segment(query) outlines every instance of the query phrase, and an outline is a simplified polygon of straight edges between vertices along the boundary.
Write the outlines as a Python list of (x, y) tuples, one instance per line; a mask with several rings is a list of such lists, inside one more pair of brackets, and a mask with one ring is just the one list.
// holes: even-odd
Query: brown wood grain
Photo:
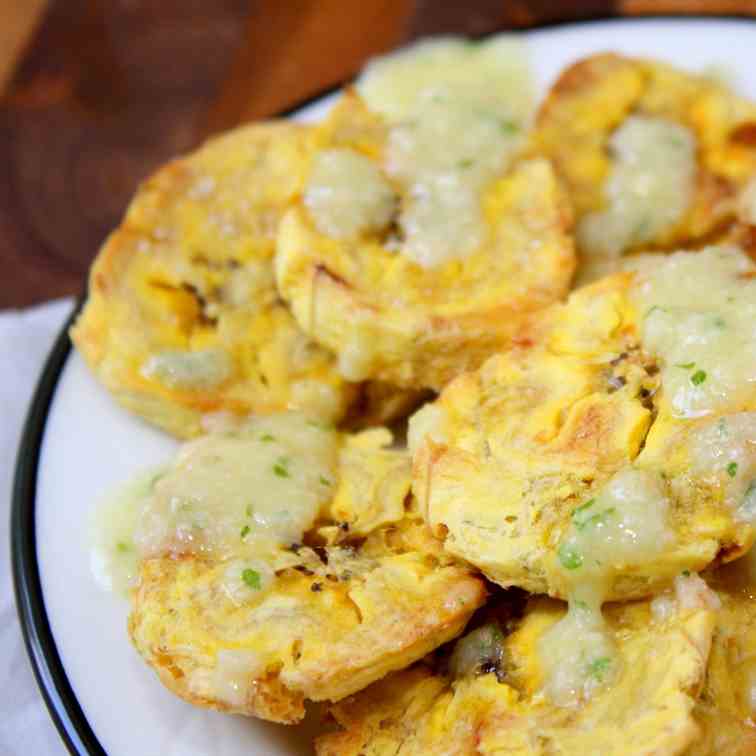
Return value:
[(756, 13), (756, 1), (576, 0), (559, 3), (529, 0), (324, 0), (48, 0), (44, 20), (36, 28), (30, 12), (45, 0), (2, 0), (9, 21), (0, 33), (0, 82), (5, 51), (7, 83), (0, 102), (0, 308), (27, 304), (82, 290), (87, 269), (107, 233), (116, 225), (139, 181), (164, 160), (193, 147), (207, 134), (255, 117), (271, 115), (352, 75), (369, 56), (422, 35), (452, 32), (477, 35), (505, 28), (521, 28), (549, 22), (606, 15), (683, 12)]

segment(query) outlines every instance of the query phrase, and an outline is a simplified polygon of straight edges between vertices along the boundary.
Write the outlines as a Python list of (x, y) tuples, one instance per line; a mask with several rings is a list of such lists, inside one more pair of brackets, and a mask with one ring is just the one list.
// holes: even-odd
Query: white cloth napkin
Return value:
[(0, 554), (5, 554), (0, 560), (0, 755), (7, 756), (61, 756), (67, 752), (54, 727), (37, 688), (25, 650), (16, 613), (12, 584), (9, 548), (10, 500), (15, 462), (21, 430), (32, 394), (45, 359), (61, 327), (73, 306), (73, 299), (62, 299), (23, 311), (8, 311), (0, 313), (0, 358), (3, 370), (0, 380), (0, 489), (3, 493), (0, 503)]

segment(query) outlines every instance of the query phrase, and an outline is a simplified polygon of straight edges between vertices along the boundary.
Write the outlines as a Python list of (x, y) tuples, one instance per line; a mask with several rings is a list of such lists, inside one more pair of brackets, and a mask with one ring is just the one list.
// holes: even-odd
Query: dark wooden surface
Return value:
[(756, 14), (756, 1), (574, 0), (567, 2), (483, 0), (256, 0), (0, 0), (0, 308), (25, 305), (82, 290), (88, 267), (105, 235), (116, 223), (140, 180), (167, 158), (191, 148), (209, 134), (247, 120), (274, 114), (351, 76), (368, 57), (424, 34), (448, 32), (472, 34), (600, 15), (690, 11)]

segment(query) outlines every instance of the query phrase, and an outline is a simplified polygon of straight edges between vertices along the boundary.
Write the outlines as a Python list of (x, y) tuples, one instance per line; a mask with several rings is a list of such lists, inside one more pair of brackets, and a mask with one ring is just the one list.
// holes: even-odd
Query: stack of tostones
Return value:
[[(304, 718), (306, 701), (327, 702), (326, 727), (315, 743), (320, 755), (703, 755), (756, 753), (756, 567), (756, 263), (756, 107), (720, 82), (654, 62), (604, 54), (577, 62), (564, 72), (536, 111), (524, 48), (506, 36), (485, 41), (431, 40), (373, 63), (320, 123), (308, 127), (276, 122), (245, 127), (158, 171), (142, 188), (93, 266), (88, 303), (73, 330), (74, 341), (95, 373), (123, 405), (186, 442), (173, 461), (130, 494), (126, 530), (111, 537), (111, 565), (128, 559), (131, 641), (166, 686), (190, 703), (291, 725)], [(404, 431), (382, 426), (406, 417), (425, 398)], [(569, 292), (576, 266), (583, 286)]]

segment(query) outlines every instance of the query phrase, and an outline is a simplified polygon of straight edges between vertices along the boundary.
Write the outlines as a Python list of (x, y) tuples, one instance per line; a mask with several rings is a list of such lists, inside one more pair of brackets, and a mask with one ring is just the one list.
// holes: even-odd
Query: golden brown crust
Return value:
[[(352, 557), (347, 565), (353, 576), (345, 583), (290, 569), (283, 572), (272, 594), (260, 604), (245, 611), (224, 601), (222, 594), (212, 588), (221, 568), (193, 560), (152, 559), (143, 563), (129, 623), (130, 638), (140, 654), (174, 693), (196, 705), (288, 723), (298, 721), (304, 715), (303, 700), (339, 700), (389, 673), (401, 669), (460, 633), (473, 611), (484, 602), (486, 593), (482, 582), (462, 567), (425, 565), (422, 555), (405, 554), (360, 560), (360, 556)], [(229, 702), (217, 686), (218, 654), (227, 650), (260, 652), (267, 648), (265, 666), (245, 679), (246, 693), (243, 701)]]
[(536, 151), (549, 157), (567, 186), (579, 220), (588, 213), (603, 209), (605, 202), (603, 186), (611, 168), (607, 146), (610, 135), (630, 115), (645, 115), (668, 119), (690, 129), (698, 143), (697, 158), (698, 166), (692, 200), (683, 218), (677, 224), (639, 247), (669, 249), (694, 244), (733, 220), (735, 211), (734, 200), (739, 189), (756, 168), (756, 142), (753, 138), (756, 124), (756, 105), (736, 96), (722, 84), (704, 76), (685, 73), (662, 63), (608, 53), (591, 56), (575, 63), (563, 71), (545, 98), (539, 110), (533, 142)]
[[(273, 281), (271, 261), (278, 218), (298, 190), (309, 147), (310, 131), (300, 125), (273, 122), (244, 127), (210, 142), (195, 153), (164, 166), (141, 186), (120, 227), (110, 235), (91, 270), (88, 303), (72, 330), (72, 339), (90, 367), (121, 404), (180, 438), (196, 435), (202, 430), (202, 416), (208, 412), (265, 413), (296, 406), (328, 420), (340, 420), (355, 395), (355, 387), (348, 385), (337, 373), (333, 356), (306, 338), (278, 298)], [(185, 371), (199, 371), (199, 380)], [(179, 362), (188, 356), (192, 364)]]
[[(557, 553), (575, 508), (592, 498), (614, 474), (632, 467), (683, 480), (690, 468), (688, 434), (696, 433), (695, 422), (674, 419), (648, 398), (661, 395), (658, 365), (641, 344), (637, 314), (630, 298), (631, 275), (617, 274), (575, 292), (566, 305), (556, 305), (544, 314), (542, 333), (533, 344), (491, 357), (477, 372), (459, 376), (446, 387), (434, 404), (425, 406), (410, 421), (410, 443), (413, 453), (413, 490), (422, 513), (449, 552), (472, 563), (496, 583), (565, 598), (570, 585)], [(670, 497), (669, 519), (675, 542), (641, 566), (621, 570), (606, 580), (609, 600), (645, 597), (667, 586), (683, 569), (699, 570), (717, 559), (732, 559), (749, 547), (754, 537), (752, 527), (736, 518), (720, 492), (697, 483), (680, 485)]]
[(316, 739), (317, 756), (394, 756), (397, 752), (409, 756), (484, 756), (505, 753), (515, 756), (582, 756), (587, 753), (617, 756), (644, 754), (671, 756), (682, 754), (699, 733), (690, 713), (701, 686), (709, 651), (715, 615), (709, 610), (696, 610), (661, 623), (651, 620), (648, 603), (614, 606), (609, 613), (610, 630), (618, 645), (622, 671), (614, 685), (597, 692), (592, 699), (573, 709), (554, 706), (542, 695), (538, 640), (564, 611), (555, 602), (535, 599), (517, 630), (503, 641), (506, 666), (501, 683), (492, 673), (451, 680), (424, 663), (390, 676), (358, 694), (328, 708), (338, 729)]
[[(575, 263), (570, 234), (571, 208), (547, 161), (538, 158), (521, 162), (492, 185), (483, 199), (490, 239), (467, 259), (453, 260), (430, 270), (385, 247), (376, 235), (349, 241), (330, 238), (316, 230), (303, 201), (288, 212), (280, 227), (276, 257), (276, 277), (281, 294), (290, 304), (298, 323), (311, 337), (339, 354), (340, 370), (353, 380), (369, 377), (410, 388), (439, 388), (462, 370), (474, 368), (494, 351), (516, 339), (528, 314), (561, 297), (568, 287)], [(321, 146), (349, 147), (377, 161), (385, 138), (385, 125), (355, 97), (345, 97), (319, 135)]]

